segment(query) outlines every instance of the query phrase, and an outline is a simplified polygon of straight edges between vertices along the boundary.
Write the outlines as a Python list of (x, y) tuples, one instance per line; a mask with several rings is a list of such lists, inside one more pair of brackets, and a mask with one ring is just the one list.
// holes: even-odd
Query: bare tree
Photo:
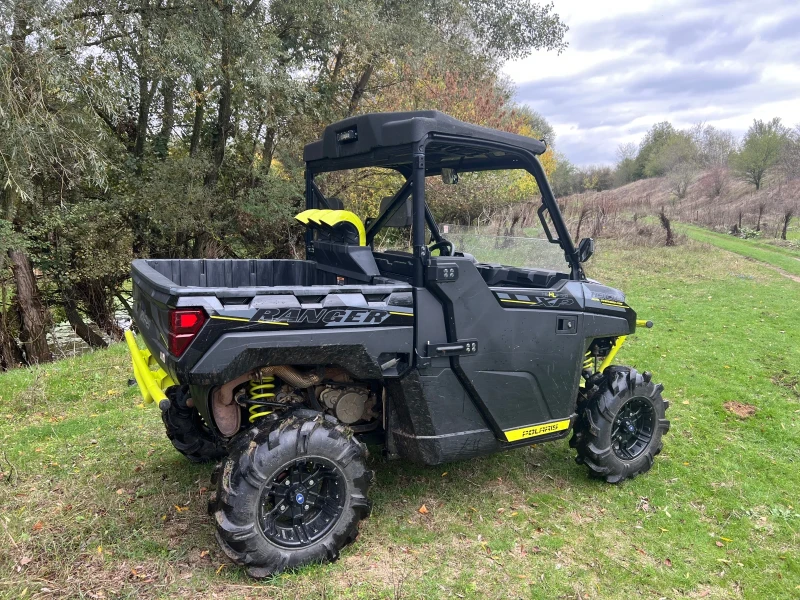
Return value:
[(665, 245), (669, 247), (677, 245), (675, 243), (674, 236), (669, 218), (666, 216), (664, 207), (662, 206), (659, 217), (661, 224), (664, 229), (666, 234), (666, 238)]
[(576, 229), (575, 240), (580, 240), (580, 235), (581, 227), (584, 221), (590, 212), (590, 208), (586, 205), (582, 205), (580, 209), (577, 226)]
[(790, 208), (785, 209), (783, 216), (781, 235), (781, 239), (786, 241), (787, 237), (787, 231), (794, 214), (794, 209), (790, 207)]
[(755, 231), (761, 231), (761, 226), (762, 218), (766, 208), (766, 202), (762, 201), (757, 205), (758, 212), (757, 221)]

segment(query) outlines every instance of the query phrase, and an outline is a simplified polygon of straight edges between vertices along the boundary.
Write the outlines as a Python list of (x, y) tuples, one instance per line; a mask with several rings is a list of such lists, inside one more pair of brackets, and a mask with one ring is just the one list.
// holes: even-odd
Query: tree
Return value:
[[(60, 306), (78, 333), (91, 344), (102, 345), (95, 325), (112, 338), (121, 334), (113, 313), (129, 301), (126, 282), (133, 257), (291, 257), (301, 236), (292, 219), (304, 200), (302, 145), (317, 138), (323, 126), (348, 114), (403, 105), (427, 108), (435, 101), (469, 120), (552, 139), (552, 130), (540, 116), (512, 105), (510, 86), (494, 77), (502, 60), (523, 57), (535, 49), (563, 50), (566, 27), (550, 5), (521, 0), (504, 3), (487, 0), (411, 0), (403, 3), (374, 0), (221, 0), (208, 2), (81, 0), (12, 0), (0, 3), (0, 248), (0, 366), (17, 364), (22, 352), (15, 339), (24, 339), (29, 361), (47, 360), (47, 351), (41, 344), (51, 308)], [(423, 92), (424, 79), (433, 66), (442, 89)], [(552, 168), (552, 151), (542, 161)]]
[(664, 121), (656, 124), (646, 133), (639, 145), (639, 151), (635, 159), (635, 163), (634, 176), (636, 180), (648, 177), (659, 176), (663, 174), (653, 170), (653, 168), (647, 169), (653, 155), (657, 154), (660, 149), (676, 132), (675, 128), (668, 122)]
[(776, 117), (769, 121), (754, 120), (744, 139), (741, 150), (733, 156), (732, 163), (735, 171), (740, 178), (754, 185), (756, 190), (760, 190), (766, 175), (780, 160), (781, 154), (789, 136), (789, 130), (782, 123), (780, 118)]
[(621, 186), (636, 180), (636, 159), (638, 152), (638, 148), (636, 144), (631, 142), (619, 146), (616, 152), (617, 162), (614, 172), (614, 186)]
[(737, 150), (738, 143), (735, 137), (731, 132), (718, 129), (712, 126), (706, 126), (699, 124), (692, 128), (691, 134), (698, 149), (698, 158), (700, 165), (708, 172), (708, 187), (710, 197), (719, 197), (728, 185), (730, 176), (729, 164), (731, 157)]
[(556, 153), (555, 167), (549, 179), (554, 195), (558, 198), (566, 196), (580, 191), (577, 180), (578, 169), (570, 162), (566, 156), (560, 153)]
[(784, 177), (788, 180), (800, 179), (800, 125), (797, 125), (794, 129), (789, 132), (786, 142), (782, 149), (780, 163), (780, 167)]
[(670, 189), (678, 199), (683, 199), (686, 195), (688, 188), (699, 168), (698, 149), (690, 133), (683, 131), (676, 131), (669, 136), (650, 156), (646, 166), (646, 172), (666, 176)]

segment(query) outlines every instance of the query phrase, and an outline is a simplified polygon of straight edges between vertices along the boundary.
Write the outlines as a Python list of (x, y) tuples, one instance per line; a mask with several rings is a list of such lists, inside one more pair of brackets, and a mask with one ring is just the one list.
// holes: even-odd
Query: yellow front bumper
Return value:
[(143, 399), (143, 403), (159, 402), (167, 397), (163, 392), (175, 383), (168, 373), (159, 367), (155, 372), (150, 368), (159, 365), (148, 349), (139, 349), (134, 336), (131, 331), (125, 331), (125, 338), (132, 358), (134, 376)]

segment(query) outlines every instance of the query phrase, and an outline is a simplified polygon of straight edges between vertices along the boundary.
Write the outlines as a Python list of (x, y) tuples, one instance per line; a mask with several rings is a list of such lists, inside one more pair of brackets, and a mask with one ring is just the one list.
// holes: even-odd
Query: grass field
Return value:
[[(589, 264), (589, 275), (627, 290), (629, 302), (657, 326), (632, 337), (617, 360), (650, 371), (666, 386), (672, 429), (651, 473), (616, 487), (589, 480), (564, 441), (510, 452), (478, 460), (428, 469), (372, 458), (377, 474), (373, 516), (364, 523), (361, 537), (335, 564), (311, 567), (264, 582), (254, 582), (226, 560), (214, 540), (213, 525), (205, 514), (211, 466), (191, 466), (169, 446), (155, 407), (140, 408), (136, 391), (128, 387), (129, 367), (124, 345), (39, 368), (0, 375), (0, 597), (165, 598), (531, 598), (535, 599), (720, 598), (776, 599), (800, 597), (800, 451), (800, 318), (800, 285), (758, 264), (709, 246), (692, 243), (674, 249), (627, 249), (605, 244)], [(754, 417), (739, 419), (722, 406), (730, 400), (755, 406)]]
[(687, 224), (680, 224), (676, 226), (691, 239), (716, 246), (734, 253), (767, 263), (780, 269), (791, 275), (800, 277), (800, 251), (790, 248), (773, 244), (757, 239), (743, 239), (729, 235), (715, 232), (699, 227)]

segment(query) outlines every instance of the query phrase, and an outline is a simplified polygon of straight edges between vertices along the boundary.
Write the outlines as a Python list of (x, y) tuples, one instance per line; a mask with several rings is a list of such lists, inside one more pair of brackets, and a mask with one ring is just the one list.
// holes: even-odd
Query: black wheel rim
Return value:
[(655, 426), (655, 412), (651, 402), (644, 398), (632, 398), (619, 411), (612, 425), (611, 444), (616, 455), (623, 460), (634, 460), (644, 452), (652, 440)]
[(329, 460), (321, 458), (302, 458), (285, 465), (264, 487), (260, 496), (258, 520), (262, 531), (266, 538), (277, 545), (292, 548), (304, 547), (314, 543), (326, 535), (342, 515), (345, 503), (346, 484), (341, 470)]

